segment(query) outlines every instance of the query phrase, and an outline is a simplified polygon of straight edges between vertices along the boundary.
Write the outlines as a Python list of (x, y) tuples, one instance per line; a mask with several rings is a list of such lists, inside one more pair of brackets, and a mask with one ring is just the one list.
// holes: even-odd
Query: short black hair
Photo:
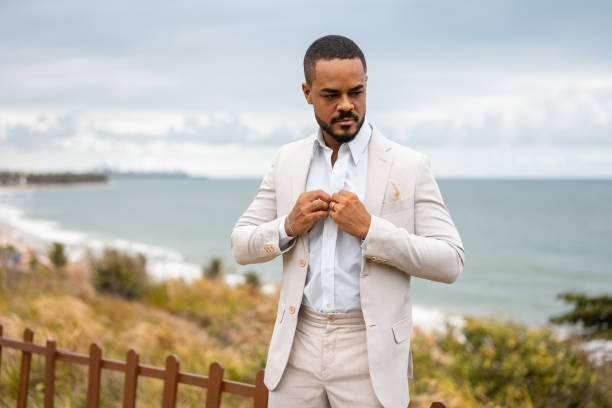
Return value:
[(305, 54), (303, 63), (304, 69), (304, 73), (307, 84), (310, 85), (314, 79), (315, 75), (315, 68), (317, 60), (348, 59), (360, 58), (365, 72), (367, 73), (367, 67), (365, 57), (361, 49), (350, 39), (346, 37), (338, 35), (327, 35), (316, 40), (310, 45)]

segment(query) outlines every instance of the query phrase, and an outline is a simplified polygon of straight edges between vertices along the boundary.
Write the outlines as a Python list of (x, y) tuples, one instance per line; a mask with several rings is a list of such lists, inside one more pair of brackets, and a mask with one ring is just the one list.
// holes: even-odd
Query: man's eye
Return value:
[(336, 95), (332, 94), (326, 94), (328, 95), (324, 95), (324, 98), (328, 99), (332, 99), (336, 97)]
[(363, 92), (361, 91), (355, 91), (350, 93), (352, 94), (350, 95), (357, 96), (359, 95)]

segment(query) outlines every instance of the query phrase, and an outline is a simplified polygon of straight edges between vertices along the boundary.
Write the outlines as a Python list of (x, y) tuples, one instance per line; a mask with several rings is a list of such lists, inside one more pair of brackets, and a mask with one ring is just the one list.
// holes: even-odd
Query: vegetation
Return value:
[(581, 324), (584, 331), (583, 336), (589, 338), (598, 338), (612, 340), (612, 297), (606, 295), (597, 297), (588, 297), (583, 294), (568, 292), (557, 295), (557, 298), (562, 299), (568, 303), (574, 303), (574, 309), (570, 312), (549, 319), (551, 323), (558, 324), (570, 323), (571, 324)]
[[(220, 279), (200, 279), (189, 283), (179, 280), (147, 283), (138, 296), (128, 300), (102, 288), (96, 290), (97, 265), (104, 265), (103, 270), (141, 271), (147, 261), (108, 250), (89, 266), (69, 263), (59, 272), (50, 263), (41, 261), (28, 272), (0, 266), (0, 321), (7, 337), (20, 338), (25, 327), (35, 330), (35, 342), (41, 343), (48, 338), (56, 338), (61, 348), (87, 354), (90, 342), (97, 341), (102, 345), (105, 357), (123, 360), (131, 347), (139, 351), (141, 363), (162, 367), (168, 353), (179, 355), (182, 371), (206, 374), (210, 363), (218, 360), (225, 366), (226, 378), (253, 383), (258, 370), (264, 367), (268, 343), (273, 328), (278, 294), (269, 295), (253, 290), (250, 285), (228, 286)], [(463, 327), (448, 326), (445, 332), (424, 333), (416, 327), (411, 339), (414, 363), (414, 379), (410, 381), (411, 408), (426, 407), (432, 400), (444, 400), (451, 408), (478, 407), (573, 407), (577, 408), (612, 407), (608, 392), (612, 387), (612, 368), (608, 366), (594, 367), (574, 339), (561, 340), (548, 328), (531, 328), (515, 322), (483, 319), (467, 316)], [(87, 376), (85, 367), (58, 362), (56, 407), (85, 406)], [(0, 406), (14, 406), (19, 373), (19, 353), (5, 348), (3, 355), (0, 389)], [(123, 381), (121, 374), (103, 371), (102, 407), (120, 407)], [(162, 381), (139, 378), (138, 406), (158, 406), (161, 399)], [(29, 406), (42, 407), (43, 359), (34, 357), (32, 367)], [(180, 386), (178, 407), (204, 406), (205, 391), (187, 386)], [(224, 397), (223, 407), (248, 407), (251, 401), (229, 395)]]
[(65, 255), (64, 245), (58, 242), (53, 242), (48, 254), (49, 259), (56, 268), (62, 268), (67, 263), (67, 259)]
[[(437, 334), (434, 339), (433, 358), (429, 361), (429, 353), (417, 354), (419, 361), (414, 362), (418, 371), (424, 373), (434, 372), (441, 383), (453, 389), (452, 395), (463, 397), (463, 401), (449, 405), (460, 407), (470, 406), (495, 407), (612, 407), (608, 392), (612, 384), (610, 367), (598, 369), (590, 364), (586, 354), (578, 350), (574, 340), (559, 340), (549, 328), (530, 328), (517, 322), (474, 318), (467, 315), (464, 326), (460, 329), (450, 326), (445, 334)], [(452, 401), (454, 396), (448, 396), (448, 402)]]
[(90, 255), (90, 259), (94, 269), (93, 285), (101, 292), (119, 296), (129, 300), (140, 298), (147, 289), (149, 281), (146, 270), (146, 258), (142, 255), (133, 256), (108, 247), (100, 258), (95, 258)]
[(210, 259), (208, 266), (202, 266), (202, 276), (206, 279), (216, 279), (222, 276), (222, 271), (223, 266), (222, 262), (222, 258), (214, 257)]
[(253, 271), (249, 271), (244, 274), (245, 278), (245, 282), (246, 284), (251, 286), (252, 288), (256, 290), (260, 288), (261, 286), (261, 280), (257, 272)]

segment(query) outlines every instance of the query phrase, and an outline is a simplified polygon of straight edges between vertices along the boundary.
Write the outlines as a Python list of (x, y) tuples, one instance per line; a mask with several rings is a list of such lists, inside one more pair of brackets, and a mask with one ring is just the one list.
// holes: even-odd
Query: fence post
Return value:
[[(26, 408), (27, 404), (27, 397), (29, 385), (29, 378), (31, 363), (31, 352), (22, 351), (20, 372), (20, 376), (18, 392), (17, 399), (17, 408)], [(24, 331), (23, 338), (24, 343), (32, 343), (34, 334), (30, 328), (26, 328)]]
[[(0, 343), (0, 373), (1, 375), (2, 357), (2, 346)], [(3, 327), (4, 326), (0, 325), (0, 340), (3, 336)]]
[(87, 408), (99, 408), (101, 369), (102, 349), (100, 345), (96, 343), (92, 343), (90, 347), (89, 358), (89, 366), (87, 394)]
[(223, 380), (224, 372), (224, 366), (217, 362), (212, 362), (209, 367), (209, 376), (207, 392), (206, 397), (206, 408), (219, 408), (221, 401), (221, 389)]
[(126, 363), (126, 368), (124, 386), (124, 391), (123, 408), (135, 408), (137, 387), (139, 356), (134, 349), (130, 349), (127, 354)]
[(264, 378), (265, 372), (263, 369), (258, 372), (256, 377), (255, 392), (253, 408), (267, 408), (268, 404), (268, 390), (264, 383)]
[(164, 387), (162, 405), (163, 408), (175, 408), (177, 393), (177, 385), (179, 369), (179, 361), (177, 356), (172, 354), (167, 357), (166, 362), (164, 381)]
[(54, 402), (54, 390), (55, 372), (56, 354), (57, 344), (55, 340), (47, 340), (46, 344), (45, 357), (45, 367), (44, 390), (44, 408), (53, 408)]

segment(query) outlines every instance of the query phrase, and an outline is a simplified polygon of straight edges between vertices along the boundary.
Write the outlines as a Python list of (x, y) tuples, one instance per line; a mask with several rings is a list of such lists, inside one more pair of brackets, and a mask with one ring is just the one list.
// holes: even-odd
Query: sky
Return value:
[(129, 171), (182, 171), (200, 177), (262, 177), (280, 145), (307, 136), (317, 130), (311, 106), (307, 105), (301, 92), (303, 55), (312, 41), (329, 33), (351, 37), (363, 50), (368, 63), (367, 118), (388, 138), (430, 155), (434, 173), (441, 177), (612, 177), (612, 3), (608, 1), (407, 1), (347, 2), (229, 1), (221, 2), (179, 1), (14, 1), (0, 1), (0, 169), (32, 171), (80, 171), (107, 168)]

